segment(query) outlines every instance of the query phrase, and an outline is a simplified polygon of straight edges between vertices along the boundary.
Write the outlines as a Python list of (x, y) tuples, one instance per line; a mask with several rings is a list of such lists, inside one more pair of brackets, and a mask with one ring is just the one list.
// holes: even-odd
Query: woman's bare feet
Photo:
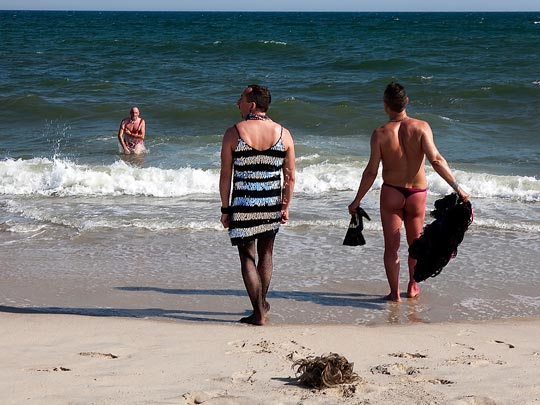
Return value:
[(397, 295), (391, 293), (382, 298), (389, 301), (397, 302), (401, 302), (401, 299), (398, 293)]
[(264, 325), (266, 321), (265, 317), (257, 317), (254, 313), (247, 317), (245, 317), (240, 319), (239, 322), (258, 326), (262, 326)]
[(414, 298), (418, 297), (420, 293), (420, 289), (417, 284), (416, 281), (411, 281), (408, 283), (407, 296), (409, 298)]

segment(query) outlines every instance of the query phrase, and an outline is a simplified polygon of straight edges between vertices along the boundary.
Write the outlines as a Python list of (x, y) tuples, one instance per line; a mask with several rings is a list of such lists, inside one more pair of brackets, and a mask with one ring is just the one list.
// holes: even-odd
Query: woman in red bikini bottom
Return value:
[[(394, 301), (392, 293), (399, 290), (399, 261), (398, 252), (401, 240), (400, 230), (403, 223), (405, 227), (407, 242), (409, 246), (416, 238), (420, 237), (424, 224), (427, 188), (412, 188), (396, 186), (387, 183), (383, 183), (380, 194), (380, 201), (381, 221), (383, 229), (385, 246), (384, 262), (391, 292), (387, 298)], [(406, 297), (411, 298), (416, 297), (420, 291), (416, 283), (413, 278), (416, 261), (408, 256), (407, 263), (410, 274)], [(397, 296), (399, 299), (399, 292)]]
[[(393, 301), (401, 301), (399, 282), (400, 267), (399, 252), (402, 224), (405, 228), (407, 241), (409, 245), (420, 236), (424, 225), (427, 180), (425, 173), (425, 158), (427, 158), (435, 171), (452, 187), (461, 199), (468, 200), (468, 194), (459, 186), (446, 161), (435, 146), (432, 130), (427, 122), (409, 117), (405, 109), (409, 99), (403, 86), (397, 83), (390, 83), (386, 88), (384, 94), (384, 108), (389, 118), (388, 122), (374, 130), (371, 139), (371, 149), (369, 161), (363, 173), (356, 196), (348, 208), (351, 215), (355, 213), (356, 209), (377, 178), (379, 166), (382, 161), (382, 169), (383, 184), (380, 195), (380, 208), (384, 239), (384, 265), (390, 289), (390, 293), (384, 298)], [(406, 297), (413, 298), (419, 295), (420, 290), (414, 278), (414, 267), (417, 261), (408, 256), (409, 279)]]

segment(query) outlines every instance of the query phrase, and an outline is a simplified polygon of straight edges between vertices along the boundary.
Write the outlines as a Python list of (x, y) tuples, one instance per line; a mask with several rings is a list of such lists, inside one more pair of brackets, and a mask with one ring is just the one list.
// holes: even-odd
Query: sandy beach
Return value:
[[(327, 404), (527, 404), (540, 402), (540, 342), (540, 319), (503, 320), (486, 322), (392, 325), (371, 327), (346, 325), (271, 325), (258, 327), (236, 324), (173, 322), (139, 319), (69, 315), (18, 313), (14, 308), (3, 307), (0, 312), (1, 329), (0, 344), (4, 349), (0, 358), (0, 390), (3, 404)], [(324, 390), (309, 389), (298, 385), (292, 364), (295, 359), (331, 353), (341, 354), (354, 364), (354, 370), (360, 377), (358, 382)]]

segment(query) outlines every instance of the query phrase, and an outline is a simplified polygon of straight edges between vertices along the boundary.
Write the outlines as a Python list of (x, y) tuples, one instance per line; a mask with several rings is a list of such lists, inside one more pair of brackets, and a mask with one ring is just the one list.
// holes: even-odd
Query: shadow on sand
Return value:
[[(66, 307), (20, 307), (0, 306), (0, 312), (28, 314), (64, 314), (107, 317), (152, 318), (162, 318), (201, 322), (217, 322), (236, 323), (238, 317), (249, 315), (251, 311), (247, 310), (243, 312), (207, 311), (201, 311), (174, 309), (152, 308), (88, 308)], [(309, 292), (291, 291), (273, 291), (268, 294), (268, 299), (282, 299), (313, 303), (324, 306), (360, 308), (374, 310), (385, 310), (386, 302), (378, 296), (354, 293)], [(170, 294), (192, 296), (222, 296), (247, 297), (246, 290), (222, 289), (170, 289), (154, 287), (147, 287), (127, 286), (125, 287), (115, 287), (115, 290), (131, 292), (152, 292), (164, 294)], [(234, 320), (227, 319), (234, 316)]]

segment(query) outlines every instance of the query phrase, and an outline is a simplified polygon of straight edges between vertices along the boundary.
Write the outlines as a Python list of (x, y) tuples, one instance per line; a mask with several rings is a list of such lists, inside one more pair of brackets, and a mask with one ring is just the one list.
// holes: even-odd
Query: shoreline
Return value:
[[(10, 232), (1, 233), (3, 255), (2, 282), (0, 286), (0, 306), (32, 309), (41, 313), (164, 318), (183, 321), (234, 323), (251, 313), (251, 306), (242, 282), (237, 251), (232, 247), (224, 232), (209, 231), (179, 232), (154, 232), (126, 229), (86, 232), (75, 235), (41, 235), (9, 244)], [(494, 234), (474, 229), (467, 233), (458, 254), (438, 276), (420, 283), (421, 293), (417, 299), (405, 299), (399, 305), (382, 299), (389, 291), (382, 261), (383, 245), (381, 232), (366, 231), (367, 245), (357, 248), (342, 246), (344, 230), (340, 228), (311, 228), (307, 231), (284, 227), (275, 244), (274, 271), (268, 297), (272, 309), (270, 322), (274, 324), (315, 324), (319, 323), (360, 325), (496, 319), (540, 315), (538, 292), (539, 272), (531, 264), (538, 259), (537, 236), (516, 233)], [(407, 272), (402, 268), (401, 281), (403, 295), (407, 284)], [(399, 253), (403, 264), (406, 259), (405, 241)]]
[[(0, 310), (0, 321), (4, 328), (0, 344), (9, 350), (2, 354), (0, 386), (5, 403), (85, 403), (266, 404), (419, 403), (485, 404), (530, 403), (540, 400), (540, 344), (532, 338), (540, 333), (540, 318), (424, 324), (361, 326), (347, 325), (270, 325), (259, 327), (237, 324), (197, 323), (142, 319), (64, 315), (7, 313)], [(354, 364), (354, 370), (361, 379), (355, 383), (319, 391), (298, 386), (292, 366), (292, 360), (331, 353), (338, 353)]]

